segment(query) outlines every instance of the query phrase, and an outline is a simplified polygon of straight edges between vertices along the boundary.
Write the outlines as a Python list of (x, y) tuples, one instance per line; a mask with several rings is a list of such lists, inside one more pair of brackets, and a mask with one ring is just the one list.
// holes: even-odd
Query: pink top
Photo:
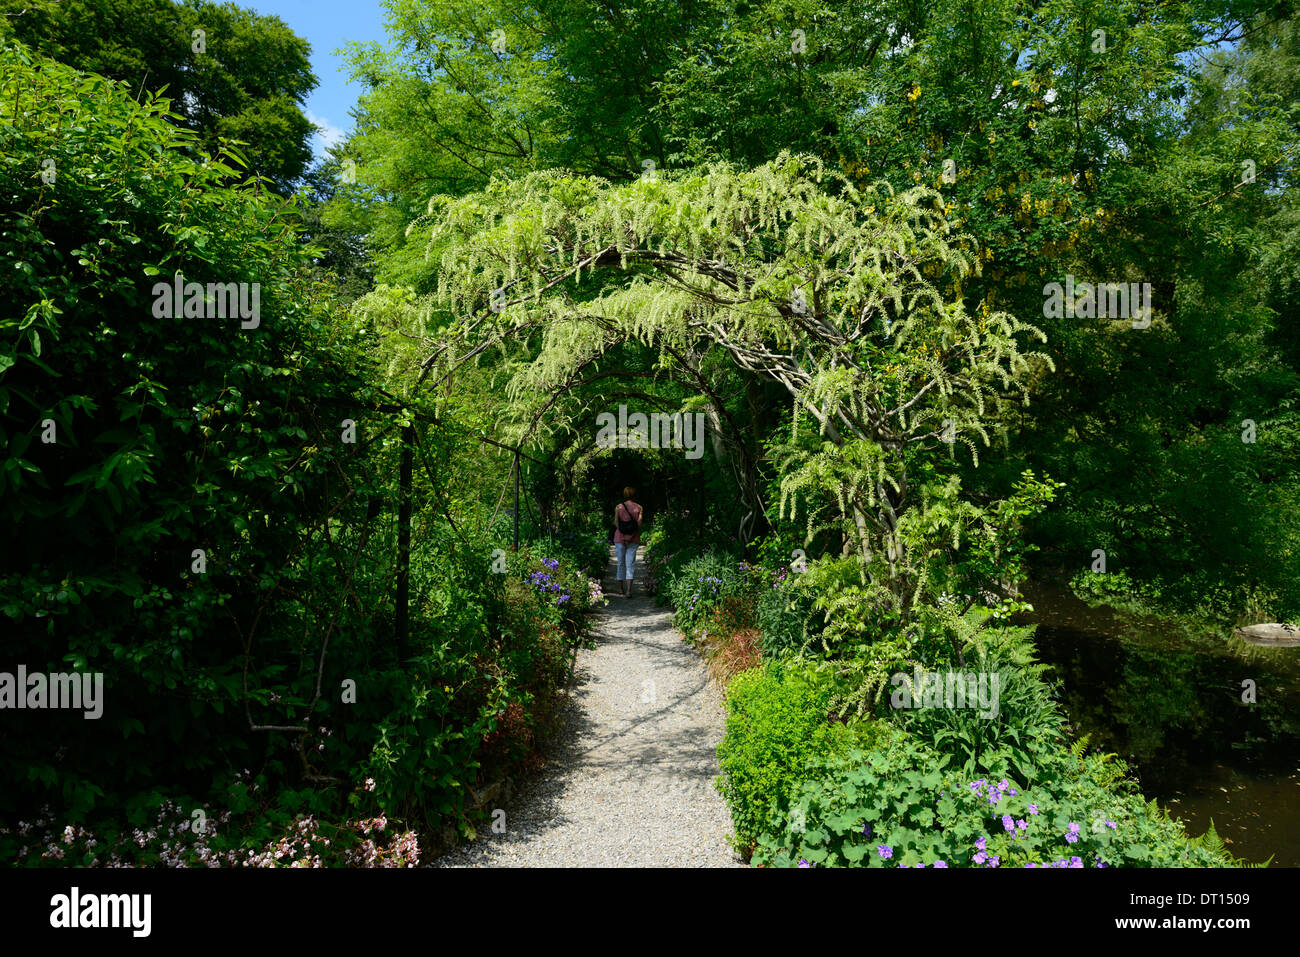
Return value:
[[(639, 504), (632, 502), (625, 502), (616, 507), (615, 514), (615, 526), (614, 543), (640, 544), (640, 535), (639, 531), (642, 509)], [(620, 516), (625, 520), (630, 518), (638, 523), (637, 532), (627, 535), (618, 530), (617, 524)]]

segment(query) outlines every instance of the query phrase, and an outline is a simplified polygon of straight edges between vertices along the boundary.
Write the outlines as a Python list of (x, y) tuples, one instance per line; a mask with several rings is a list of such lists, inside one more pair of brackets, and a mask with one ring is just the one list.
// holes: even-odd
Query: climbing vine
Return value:
[[(419, 227), (428, 231), (428, 256), (438, 264), (438, 283), (428, 302), (448, 323), (421, 364), (421, 381), (438, 383), (491, 351), (515, 357), (506, 390), (520, 422), (514, 440), (522, 440), (542, 425), (536, 410), (553, 406), (553, 396), (623, 343), (634, 342), (656, 351), (663, 368), (698, 376), (699, 357), (720, 349), (741, 374), (778, 384), (793, 400), (792, 438), (769, 449), (779, 473), (779, 514), (802, 521), (808, 534), (832, 533), (855, 560), (860, 582), (882, 592), (872, 597), (904, 615), (927, 583), (936, 522), (955, 550), (985, 512), (955, 498), (954, 449), (962, 445), (978, 464), (978, 449), (991, 442), (1009, 403), (1027, 403), (1034, 379), (1053, 367), (1049, 357), (1027, 346), (1045, 338), (1040, 330), (984, 303), (972, 312), (962, 300), (962, 283), (980, 270), (974, 242), (947, 222), (938, 193), (922, 186), (898, 193), (884, 182), (861, 188), (806, 156), (786, 154), (750, 171), (719, 164), (677, 175), (660, 173), (621, 185), (558, 171), (539, 172), (462, 197), (434, 196)], [(940, 521), (934, 502), (948, 501), (950, 513)]]

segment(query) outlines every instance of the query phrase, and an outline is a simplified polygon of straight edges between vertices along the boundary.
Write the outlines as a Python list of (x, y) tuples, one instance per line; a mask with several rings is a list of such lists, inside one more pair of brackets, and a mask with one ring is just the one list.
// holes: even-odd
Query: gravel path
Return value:
[(505, 804), (505, 833), (485, 828), (477, 840), (433, 861), (433, 867), (602, 867), (647, 866), (720, 867), (742, 865), (725, 838), (731, 833), (729, 812), (711, 783), (718, 773), (715, 749), (725, 729), (723, 705), (699, 655), (671, 625), (670, 614), (641, 592), (643, 548), (636, 567), (636, 595), (620, 598), (611, 560), (602, 585), (610, 601), (594, 628), (598, 647), (578, 650), (575, 682), (566, 709), (566, 725), (549, 748), (549, 764)]

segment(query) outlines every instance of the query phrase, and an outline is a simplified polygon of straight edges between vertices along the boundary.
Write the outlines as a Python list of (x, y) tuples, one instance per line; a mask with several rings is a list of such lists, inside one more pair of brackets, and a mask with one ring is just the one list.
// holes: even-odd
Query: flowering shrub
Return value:
[(753, 563), (709, 550), (697, 554), (688, 548), (668, 554), (652, 549), (646, 560), (649, 590), (674, 607), (675, 623), (684, 633), (694, 636), (714, 623), (724, 633), (757, 627), (762, 651), (767, 658), (793, 654), (807, 647), (820, 631), (820, 616), (814, 609), (814, 596), (800, 585), (800, 576), (776, 557), (784, 546), (765, 543), (759, 549), (765, 560)]
[(554, 725), (573, 650), (587, 634), (594, 592), (584, 572), (567, 560), (525, 546), (507, 554), (505, 574), (490, 580), (501, 583), (499, 629), (453, 660), (431, 654), (411, 658), (400, 671), (389, 673), (372, 694), (386, 703), (387, 713), (378, 726), (378, 740), (362, 765), (363, 772), (376, 780), (378, 804), (390, 817), (406, 821), (442, 821), (453, 824), (465, 837), (476, 833), (475, 819), (485, 811), (471, 804), (468, 787), (486, 786), (508, 767), (534, 766), (540, 740)]
[(606, 534), (603, 529), (591, 531), (567, 528), (554, 534), (532, 541), (530, 548), (534, 553), (550, 556), (588, 576), (598, 577), (603, 574), (609, 559), (609, 546)]
[(277, 787), (283, 767), (253, 777), (245, 770), (213, 788), (219, 800), (169, 800), (145, 794), (135, 806), (117, 814), (105, 811), (91, 824), (46, 807), (38, 814), (16, 815), (17, 826), (0, 829), (0, 859), (28, 866), (305, 867), (403, 867), (420, 863), (421, 833), (440, 842), (452, 828), (471, 835), (483, 810), (471, 802), (472, 789), (488, 784), (512, 767), (533, 767), (539, 732), (553, 722), (573, 649), (588, 627), (586, 611), (604, 600), (600, 587), (570, 561), (524, 551), (511, 556), (513, 574), (479, 580), (478, 592), (465, 591), (451, 573), (429, 590), (429, 603), (447, 606), (445, 631), (418, 624), (412, 631), (412, 655), (398, 668), (372, 670), (348, 718), (373, 728), (373, 736), (352, 736), (336, 712), (308, 738), (306, 768), (323, 776), (345, 762), (359, 769), (365, 780), (344, 806), (336, 789)]
[[(758, 552), (769, 564), (736, 567), (749, 584), (728, 584), (723, 564), (711, 556), (682, 564), (675, 580), (678, 618), (690, 621), (701, 605), (716, 613), (724, 607), (723, 590), (755, 596), (767, 666), (738, 676), (729, 688), (727, 732), (718, 750), (724, 776), (718, 782), (731, 810), (736, 843), (759, 866), (1097, 867), (1128, 866), (1232, 866), (1216, 834), (1190, 840), (1180, 824), (1136, 793), (1121, 764), (1064, 743), (1064, 721), (1035, 653), (1031, 629), (1007, 626), (1008, 609), (977, 606), (964, 611), (953, 599), (913, 610), (917, 620), (907, 628), (887, 627), (863, 610), (864, 594), (850, 564), (834, 600), (816, 602), (829, 621), (818, 651), (835, 659), (824, 666), (836, 679), (818, 681), (805, 658), (821, 626), (811, 608), (801, 609), (794, 602), (806, 590), (828, 591), (828, 575), (840, 566), (824, 561), (801, 575), (782, 563), (790, 543), (762, 542)], [(889, 707), (890, 676), (910, 661), (925, 661), (927, 670), (958, 667), (999, 676), (999, 711), (990, 719), (970, 709), (928, 708), (898, 711)], [(842, 725), (828, 725), (828, 714), (877, 715)], [(880, 694), (858, 694), (856, 709), (844, 688), (880, 688)], [(855, 643), (834, 647), (837, 635), (858, 634)]]
[(753, 595), (753, 582), (746, 565), (729, 556), (709, 551), (682, 564), (666, 581), (665, 594), (674, 609), (674, 622), (685, 634), (692, 635), (717, 613), (728, 609), (728, 604), (732, 603), (742, 619), (730, 624), (745, 625), (744, 610), (748, 608)]
[[(527, 577), (527, 581), (549, 599), (554, 598), (554, 604), (558, 607), (571, 600), (572, 594), (568, 588), (546, 571), (534, 571)], [(551, 559), (543, 559), (543, 564), (553, 570), (558, 569), (558, 561)]]
[(884, 745), (873, 751), (852, 750), (809, 765), (781, 824), (761, 835), (752, 861), (773, 866), (800, 866), (801, 861), (823, 866), (1062, 867), (1159, 866), (1230, 866), (1233, 861), (1219, 850), (1216, 836), (1190, 840), (1178, 823), (1138, 796), (1106, 788), (1099, 779), (1107, 775), (1103, 759), (1070, 754), (1059, 762), (1053, 777), (1027, 790), (1008, 780), (975, 779), (952, 769), (950, 757), (939, 754), (914, 737), (893, 729), (878, 739)]
[(756, 624), (761, 633), (761, 643), (765, 656), (772, 657), (795, 654), (808, 647), (819, 632), (819, 616), (814, 607), (814, 597), (807, 589), (799, 587), (800, 578), (784, 564), (773, 570), (757, 568), (755, 572), (765, 578), (755, 605)]
[(510, 557), (509, 564), (513, 573), (520, 575), (539, 600), (538, 626), (546, 627), (547, 623), (559, 626), (569, 641), (576, 641), (587, 629), (586, 614), (606, 601), (599, 584), (588, 578), (584, 570), (566, 557), (554, 557), (534, 545), (521, 548), (519, 552)]
[(660, 548), (646, 546), (643, 564), (644, 572), (644, 581), (643, 586), (646, 594), (652, 596), (659, 596), (661, 604), (665, 598), (663, 591), (665, 581), (671, 579), (670, 563), (674, 555), (667, 552)]
[[(320, 822), (310, 816), (296, 820), (291, 829), (277, 841), (253, 853), (246, 853), (238, 865), (248, 867), (321, 867), (330, 862), (349, 867), (397, 868), (418, 866), (420, 859), (419, 843), (413, 831), (399, 829), (387, 832), (388, 821), (382, 813), (375, 817), (347, 822), (342, 829), (330, 829), (337, 835), (333, 840), (322, 835)], [(233, 856), (229, 863), (237, 863)]]
[[(200, 820), (171, 801), (162, 802), (153, 824), (98, 835), (89, 828), (73, 825), (60, 827), (47, 806), (33, 821), (19, 821), (14, 831), (0, 827), (0, 857), (20, 864), (86, 867), (333, 867), (387, 868), (419, 866), (420, 846), (414, 830), (391, 827), (383, 812), (368, 818), (348, 819), (341, 825), (332, 825), (311, 814), (298, 816), (285, 824), (281, 832), (270, 839), (253, 838), (253, 846), (246, 846), (251, 834), (236, 828), (231, 810), (205, 809)], [(374, 780), (367, 780), (366, 790), (373, 790)]]

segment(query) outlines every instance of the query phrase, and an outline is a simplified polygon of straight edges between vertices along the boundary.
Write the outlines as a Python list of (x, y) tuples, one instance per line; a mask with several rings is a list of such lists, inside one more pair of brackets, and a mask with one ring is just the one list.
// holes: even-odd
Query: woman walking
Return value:
[(640, 534), (643, 512), (642, 507), (632, 500), (636, 490), (632, 487), (625, 487), (623, 491), (624, 499), (615, 509), (616, 530), (614, 534), (616, 566), (616, 577), (619, 581), (620, 593), (623, 597), (630, 597), (637, 549), (640, 543)]

